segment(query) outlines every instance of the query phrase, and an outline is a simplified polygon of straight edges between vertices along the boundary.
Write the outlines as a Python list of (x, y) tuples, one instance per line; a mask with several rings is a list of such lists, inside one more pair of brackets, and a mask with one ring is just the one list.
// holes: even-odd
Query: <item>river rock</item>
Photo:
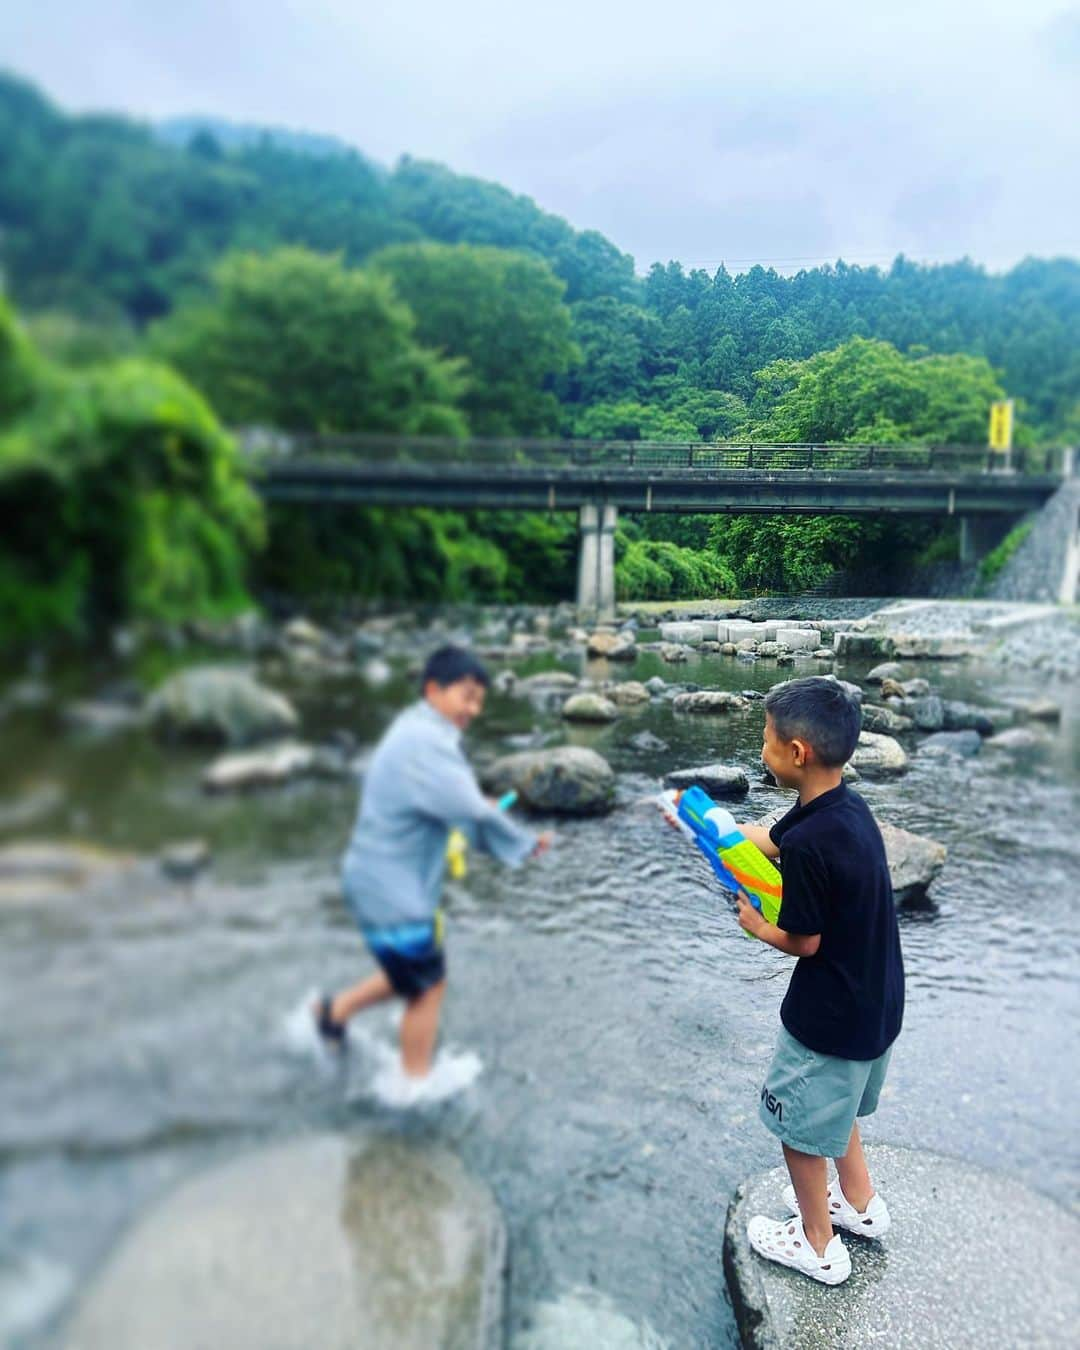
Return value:
[(996, 728), (993, 718), (985, 711), (965, 702), (946, 699), (943, 703), (944, 715), (943, 727), (946, 732), (972, 730), (983, 736), (990, 736)]
[(1046, 722), (1060, 722), (1062, 714), (1061, 706), (1049, 698), (1021, 699), (1009, 700), (1009, 705), (1014, 711), (1017, 717), (1023, 720), (1034, 720)]
[(569, 721), (582, 722), (613, 722), (618, 716), (618, 709), (612, 700), (597, 693), (585, 692), (576, 694), (567, 700), (562, 709), (563, 718)]
[(862, 659), (878, 657), (891, 657), (895, 649), (893, 639), (887, 635), (852, 631), (843, 631), (836, 634), (834, 645), (835, 654), (839, 657), (854, 659)]
[(660, 657), (670, 663), (680, 663), (688, 660), (691, 649), (685, 645), (668, 642), (662, 642), (658, 649)]
[(936, 696), (931, 695), (926, 697), (889, 699), (890, 707), (901, 715), (911, 718), (918, 729), (926, 731), (937, 731), (943, 729), (945, 724), (945, 713), (943, 700)]
[(749, 779), (742, 768), (718, 763), (712, 763), (696, 767), (676, 770), (666, 774), (663, 780), (665, 788), (684, 789), (696, 785), (715, 798), (738, 798), (746, 795), (749, 790)]
[(211, 860), (211, 850), (208, 841), (201, 839), (186, 841), (180, 841), (165, 848), (158, 857), (158, 864), (164, 875), (175, 881), (189, 881), (208, 867)]
[(928, 696), (932, 693), (929, 681), (924, 678), (919, 677), (900, 682), (903, 696), (914, 698)]
[(360, 674), (365, 683), (372, 688), (381, 688), (390, 682), (393, 676), (392, 669), (385, 660), (377, 656), (372, 656), (361, 665)]
[(898, 742), (889, 735), (874, 733), (862, 730), (855, 751), (850, 761), (859, 773), (868, 777), (883, 777), (903, 774), (908, 769), (908, 757)]
[(982, 741), (979, 731), (974, 729), (962, 729), (960, 730), (948, 730), (935, 733), (926, 738), (919, 746), (919, 756), (956, 755), (962, 757), (971, 757), (979, 753)]
[(297, 617), (286, 624), (282, 632), (283, 639), (291, 645), (320, 648), (328, 641), (328, 635), (305, 617)]
[(608, 686), (605, 691), (607, 696), (617, 707), (627, 706), (633, 706), (649, 702), (651, 696), (645, 685), (638, 681), (624, 681)]
[(862, 728), (867, 731), (895, 736), (914, 727), (913, 720), (890, 709), (875, 705), (864, 704), (862, 708)]
[(615, 776), (608, 762), (593, 750), (581, 747), (564, 746), (548, 749), (522, 752), (499, 758), (481, 772), (484, 789), (498, 796), (512, 789), (518, 792), (522, 805), (538, 810), (571, 815), (590, 815), (606, 813), (615, 803)]
[(644, 730), (631, 737), (629, 741), (630, 746), (638, 751), (659, 753), (668, 750), (668, 743), (648, 730)]
[(667, 683), (661, 676), (654, 676), (645, 682), (645, 687), (652, 698), (661, 695), (668, 688)]
[(1018, 726), (1004, 729), (987, 739), (986, 744), (988, 748), (1003, 750), (1028, 750), (1045, 748), (1051, 743), (1049, 735), (1040, 728), (1025, 726)]
[(299, 742), (284, 742), (255, 751), (232, 753), (221, 756), (204, 770), (202, 780), (204, 789), (211, 792), (232, 791), (279, 785), (300, 777), (345, 778), (349, 773), (347, 761), (341, 753), (328, 747), (314, 746)]
[(865, 677), (865, 682), (879, 684), (887, 677), (898, 681), (902, 673), (902, 666), (896, 662), (885, 662), (874, 667)]
[(587, 652), (590, 657), (604, 658), (616, 661), (631, 661), (636, 658), (637, 650), (636, 643), (632, 634), (603, 632), (599, 631), (592, 634), (588, 639)]
[(686, 692), (678, 694), (673, 701), (673, 709), (678, 712), (701, 714), (714, 714), (746, 710), (750, 703), (740, 695), (720, 690), (702, 690), (694, 692)]
[(201, 667), (183, 671), (171, 677), (155, 691), (147, 706), (147, 718), (159, 733), (178, 739), (213, 740), (240, 745), (292, 732), (299, 724), (298, 714), (287, 699), (260, 684), (246, 671), (228, 667)]
[(98, 885), (111, 883), (130, 871), (138, 861), (134, 855), (116, 852), (83, 842), (40, 839), (13, 842), (0, 846), (0, 903), (27, 903), (75, 895)]
[(318, 1344), (321, 1350), (431, 1350), (435, 1346), (495, 1350), (502, 1345), (506, 1242), (504, 1223), (490, 1190), (467, 1173), (456, 1155), (438, 1145), (391, 1136), (351, 1137), (317, 1135), (255, 1151), (188, 1180), (145, 1216), (120, 1244), (76, 1312), (66, 1338), (67, 1350), (191, 1350), (195, 1347), (270, 1350)]
[(884, 822), (879, 821), (895, 898), (898, 904), (920, 900), (944, 867), (947, 856), (947, 847), (935, 840)]
[[(737, 1188), (725, 1219), (723, 1263), (742, 1344), (748, 1350), (848, 1350), (882, 1344), (892, 1350), (981, 1350), (985, 1347), (1063, 1347), (1074, 1342), (1080, 1315), (1080, 1295), (1073, 1257), (1080, 1239), (1080, 1221), (1064, 1206), (1009, 1177), (958, 1159), (886, 1144), (870, 1144), (865, 1150), (875, 1185), (887, 1199), (894, 1225), (881, 1242), (840, 1234), (852, 1258), (852, 1273), (844, 1284), (830, 1289), (753, 1254), (746, 1236), (747, 1222), (756, 1214), (784, 1216), (782, 1193), (789, 1180), (783, 1166), (755, 1175)], [(948, 1271), (926, 1259), (927, 1250), (950, 1251)], [(962, 1243), (955, 1240), (958, 1228), (967, 1235)]]

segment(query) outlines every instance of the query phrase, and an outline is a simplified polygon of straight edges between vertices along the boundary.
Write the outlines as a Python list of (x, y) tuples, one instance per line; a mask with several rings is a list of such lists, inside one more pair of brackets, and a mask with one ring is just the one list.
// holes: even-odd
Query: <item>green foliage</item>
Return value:
[(205, 392), (221, 415), (234, 424), (265, 424), (289, 430), (332, 432), (369, 430), (451, 435), (464, 434), (466, 422), (454, 405), (464, 389), (459, 364), (443, 359), (416, 343), (412, 313), (394, 295), (388, 278), (346, 268), (340, 259), (290, 247), (267, 255), (230, 255), (216, 267), (214, 300), (190, 302), (154, 329), (154, 346)]
[(736, 577), (726, 562), (708, 553), (697, 552), (666, 540), (627, 537), (626, 532), (621, 530), (622, 539), (618, 540), (616, 570), (616, 593), (619, 600), (671, 599), (709, 597), (735, 594)]
[(11, 307), (4, 296), (0, 293), (0, 427), (27, 409), (35, 398), (42, 380), (42, 371), (35, 352), (19, 324)]
[(247, 555), (262, 544), (262, 508), (245, 481), (234, 447), (201, 397), (169, 369), (139, 361), (126, 361), (73, 374), (45, 367), (33, 402), (0, 429), (0, 508), (6, 523), (0, 547), (0, 610), (6, 639), (24, 640), (58, 629), (85, 636), (103, 623), (137, 618), (172, 619), (234, 611), (249, 604), (245, 586)]
[(980, 563), (978, 569), (980, 588), (987, 588), (1000, 574), (1030, 534), (1034, 526), (1034, 521), (1026, 519), (1013, 528), (996, 548), (991, 551)]
[(542, 260), (499, 248), (425, 243), (392, 247), (372, 257), (371, 268), (391, 279), (395, 290), (417, 317), (417, 335), (424, 344), (465, 361), (470, 380), (463, 404), (473, 432), (482, 435), (543, 434), (557, 429), (559, 405), (546, 386), (579, 356), (570, 338), (571, 315), (563, 300), (565, 285)]
[(990, 404), (1004, 394), (986, 358), (963, 355), (903, 355), (887, 342), (856, 338), (829, 351), (821, 352), (803, 361), (778, 360), (757, 373), (760, 391), (754, 407), (762, 413), (751, 421), (750, 439), (765, 442), (857, 442), (867, 444), (904, 444), (934, 441), (951, 444), (980, 444), (985, 440)]

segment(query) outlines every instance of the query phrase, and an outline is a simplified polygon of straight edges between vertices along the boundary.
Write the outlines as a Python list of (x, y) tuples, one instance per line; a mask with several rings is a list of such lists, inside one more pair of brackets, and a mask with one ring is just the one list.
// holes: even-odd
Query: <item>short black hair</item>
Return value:
[(421, 691), (430, 680), (445, 688), (463, 679), (472, 678), (486, 689), (490, 686), (490, 677), (487, 670), (476, 655), (467, 649), (454, 645), (446, 645), (436, 650), (427, 658), (421, 678)]
[(790, 680), (771, 689), (765, 699), (765, 713), (771, 717), (778, 736), (785, 741), (799, 739), (809, 744), (822, 764), (831, 767), (845, 765), (850, 758), (858, 741), (862, 720), (860, 702), (839, 680), (825, 676), (814, 676)]

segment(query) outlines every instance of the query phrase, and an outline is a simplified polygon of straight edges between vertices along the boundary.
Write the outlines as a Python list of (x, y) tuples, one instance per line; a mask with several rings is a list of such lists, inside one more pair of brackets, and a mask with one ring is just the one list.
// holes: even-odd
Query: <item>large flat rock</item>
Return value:
[(866, 1150), (875, 1185), (888, 1202), (894, 1225), (882, 1241), (868, 1241), (843, 1233), (852, 1260), (852, 1275), (843, 1285), (829, 1288), (753, 1254), (746, 1237), (746, 1223), (754, 1214), (785, 1215), (781, 1195), (788, 1178), (783, 1167), (753, 1177), (738, 1188), (728, 1210), (724, 1239), (724, 1266), (743, 1345), (759, 1350), (831, 1350), (882, 1345), (892, 1350), (982, 1350), (990, 1346), (1058, 1347), (1075, 1344), (1080, 1317), (1080, 1283), (1076, 1278), (1075, 1254), (1080, 1248), (1080, 1222), (1064, 1208), (1010, 1178), (949, 1157), (878, 1144)]
[(76, 1312), (65, 1341), (68, 1350), (296, 1350), (315, 1345), (328, 1350), (493, 1350), (502, 1345), (506, 1242), (502, 1219), (490, 1191), (467, 1174), (456, 1156), (437, 1146), (419, 1146), (397, 1138), (320, 1136), (259, 1150), (186, 1183), (133, 1228)]

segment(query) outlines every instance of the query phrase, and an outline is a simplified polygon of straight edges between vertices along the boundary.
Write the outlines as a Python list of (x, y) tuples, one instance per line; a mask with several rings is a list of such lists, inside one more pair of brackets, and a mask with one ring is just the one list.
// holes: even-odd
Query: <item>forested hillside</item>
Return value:
[[(71, 394), (73, 373), (87, 372), (80, 397), (96, 400), (109, 364), (151, 357), (179, 369), (227, 424), (266, 421), (290, 428), (671, 439), (982, 441), (990, 401), (1005, 394), (1018, 399), (1018, 440), (1027, 444), (1080, 438), (1080, 262), (1031, 259), (999, 276), (966, 262), (924, 267), (899, 258), (887, 270), (836, 265), (785, 276), (757, 267), (745, 273), (686, 271), (675, 261), (635, 274), (634, 261), (596, 231), (581, 231), (505, 188), (406, 157), (390, 168), (320, 135), (179, 122), (160, 130), (117, 115), (67, 116), (23, 80), (0, 74), (0, 260), (6, 293), (23, 316), (18, 349)], [(280, 590), (345, 591), (373, 596), (552, 597), (573, 586), (573, 521), (562, 517), (385, 513), (362, 517), (276, 513), (254, 582)], [(929, 525), (719, 518), (624, 521), (618, 537), (622, 594), (674, 595), (811, 584), (843, 560), (949, 553)], [(0, 492), (49, 448), (26, 437), (23, 407), (15, 457), (11, 413), (0, 417)], [(73, 627), (111, 608), (98, 597), (92, 605), (67, 604)], [(94, 416), (82, 423), (83, 455), (113, 422)], [(237, 573), (232, 562), (221, 594), (237, 595)], [(246, 523), (243, 549), (260, 534)]]

